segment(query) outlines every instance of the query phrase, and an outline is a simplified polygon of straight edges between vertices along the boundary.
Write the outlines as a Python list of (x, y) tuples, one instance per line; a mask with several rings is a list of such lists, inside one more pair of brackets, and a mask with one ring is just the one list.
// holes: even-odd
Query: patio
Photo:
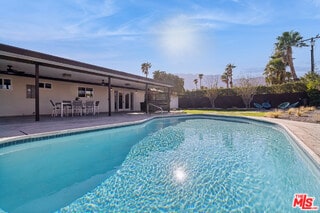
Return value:
[(138, 112), (120, 112), (116, 113), (113, 113), (111, 117), (106, 113), (100, 113), (99, 115), (91, 116), (93, 115), (83, 116), (53, 117), (49, 115), (42, 115), (39, 122), (34, 122), (34, 116), (24, 116), (2, 117), (0, 119), (0, 140), (9, 137), (13, 137), (34, 134), (56, 131), (60, 131), (64, 130), (98, 126), (105, 125), (117, 124), (127, 122), (132, 122), (146, 119), (152, 117), (157, 114), (148, 115), (144, 113)]

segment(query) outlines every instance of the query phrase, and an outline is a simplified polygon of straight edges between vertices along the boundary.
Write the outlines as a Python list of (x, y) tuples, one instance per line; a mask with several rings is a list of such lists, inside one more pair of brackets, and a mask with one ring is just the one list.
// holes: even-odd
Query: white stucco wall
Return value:
[(141, 111), (141, 108), (140, 103), (143, 102), (144, 102), (145, 96), (145, 92), (143, 91), (139, 91), (135, 93), (135, 107), (134, 105), (135, 111)]
[(170, 100), (170, 109), (177, 109), (179, 107), (178, 102), (178, 96), (175, 95), (171, 95)]
[[(99, 108), (100, 112), (108, 112), (108, 96), (107, 87), (77, 83), (64, 82), (56, 81), (52, 80), (40, 79), (40, 83), (49, 83), (52, 85), (52, 89), (40, 88), (40, 114), (51, 114), (52, 110), (52, 106), (50, 102), (50, 98), (54, 102), (60, 102), (63, 100), (74, 100), (78, 95), (78, 87), (84, 87), (93, 88), (93, 98), (86, 98), (84, 97), (80, 100), (85, 101), (91, 99), (95, 101), (100, 101)], [(5, 75), (1, 74), (0, 78), (5, 79), (11, 79), (12, 88), (10, 90), (0, 89), (0, 116), (11, 116), (32, 115), (35, 111), (35, 99), (26, 98), (26, 84), (34, 85), (34, 78), (22, 77), (10, 75)], [(140, 111), (140, 104), (144, 99), (144, 91), (139, 91), (127, 89), (118, 89), (122, 91), (122, 92), (133, 93), (134, 99), (134, 111)], [(114, 112), (114, 91), (118, 88), (113, 88), (111, 95), (111, 108)]]

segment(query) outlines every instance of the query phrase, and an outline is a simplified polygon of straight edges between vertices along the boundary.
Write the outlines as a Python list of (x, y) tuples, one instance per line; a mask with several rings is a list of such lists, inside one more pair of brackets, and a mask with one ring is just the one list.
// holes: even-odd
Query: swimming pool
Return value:
[(175, 212), (179, 211), (228, 212), (232, 210), (246, 211), (288, 212), (293, 210), (291, 206), (294, 194), (305, 193), (316, 198), (314, 205), (319, 206), (320, 194), (320, 170), (295, 144), (288, 134), (275, 125), (246, 119), (209, 116), (185, 116), (155, 119), (141, 124), (46, 139), (0, 149), (0, 208), (9, 212), (90, 212), (165, 211)]

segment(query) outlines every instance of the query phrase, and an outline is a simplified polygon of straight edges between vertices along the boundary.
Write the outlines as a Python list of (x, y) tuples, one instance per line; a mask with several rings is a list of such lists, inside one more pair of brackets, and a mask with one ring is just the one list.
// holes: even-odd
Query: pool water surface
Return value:
[(320, 206), (320, 170), (297, 146), (288, 134), (274, 125), (244, 119), (198, 116), (193, 117), (179, 117), (155, 119), (142, 124), (51, 139), (44, 141), (7, 147), (0, 150), (0, 189), (0, 208), (9, 212), (50, 212), (54, 211), (63, 212), (160, 212), (183, 212), (187, 211), (210, 212), (250, 211), (255, 212), (291, 212), (294, 193), (305, 193), (316, 198), (314, 205)]

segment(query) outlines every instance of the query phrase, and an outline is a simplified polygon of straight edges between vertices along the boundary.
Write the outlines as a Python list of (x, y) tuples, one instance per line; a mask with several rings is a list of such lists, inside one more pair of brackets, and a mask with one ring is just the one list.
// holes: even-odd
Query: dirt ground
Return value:
[(315, 123), (319, 123), (320, 125), (320, 109), (304, 108), (294, 108), (296, 109), (291, 109), (287, 110), (277, 111), (278, 115), (278, 118), (283, 119), (287, 119), (297, 121)]

